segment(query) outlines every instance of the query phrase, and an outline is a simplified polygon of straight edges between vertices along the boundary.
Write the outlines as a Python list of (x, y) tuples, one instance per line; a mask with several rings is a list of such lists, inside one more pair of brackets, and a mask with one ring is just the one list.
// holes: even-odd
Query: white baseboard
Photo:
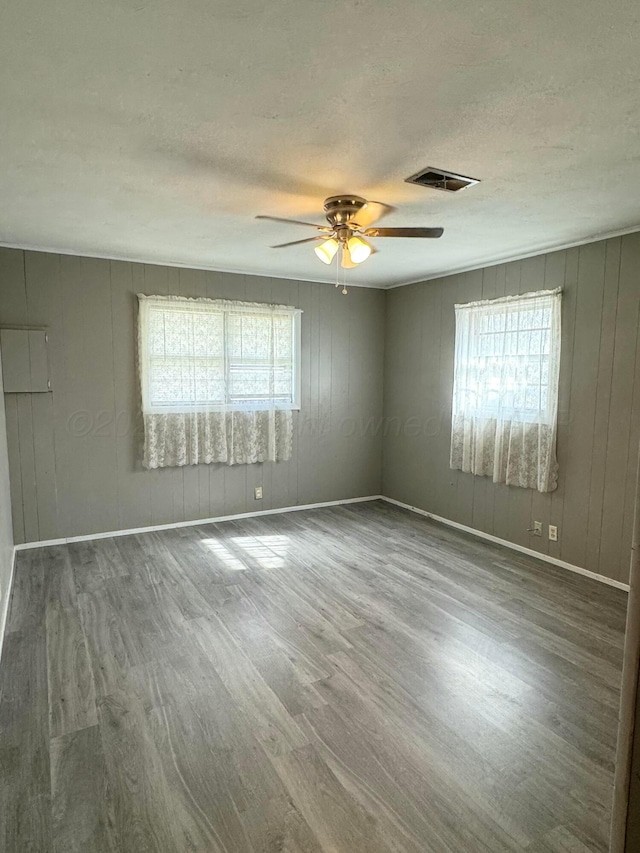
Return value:
[[(411, 505), (383, 495), (368, 496), (300, 505), (179, 522), (105, 532), (18, 544), (14, 549), (11, 578), (13, 578), (16, 551), (63, 544), (144, 533), (270, 515), (377, 500), (382, 500), (477, 537), (525, 554), (567, 570), (628, 592), (629, 585), (564, 561), (440, 516)], [(0, 621), (0, 644), (4, 633), (4, 620), (6, 620), (7, 598)]]
[(361, 502), (366, 502), (383, 499), (381, 495), (367, 496), (315, 503), (304, 505), (299, 505), (207, 518), (127, 529), (54, 539), (22, 543), (15, 546), (15, 550), (23, 550), (106, 538), (110, 538), (185, 527), (196, 526), (207, 524), (276, 514), (294, 512)]
[(426, 517), (435, 521), (473, 535), (483, 539), (536, 558), (543, 561), (625, 591), (629, 592), (629, 585), (607, 577), (559, 559), (484, 532), (468, 526), (434, 514), (419, 508), (386, 496), (381, 496), (382, 500)]
[(11, 598), (16, 560), (16, 547), (14, 546), (12, 550), (11, 562), (11, 566), (8, 583), (1, 606), (0, 617), (0, 663), (2, 659), (2, 654)]

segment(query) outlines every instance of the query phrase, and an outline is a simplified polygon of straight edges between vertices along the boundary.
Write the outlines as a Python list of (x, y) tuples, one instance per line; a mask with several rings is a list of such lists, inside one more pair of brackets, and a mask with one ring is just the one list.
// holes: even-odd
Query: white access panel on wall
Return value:
[(0, 345), (2, 357), (2, 366), (4, 393), (23, 393), (46, 392), (51, 391), (50, 387), (47, 352), (47, 335), (44, 330), (24, 329), (0, 329)]

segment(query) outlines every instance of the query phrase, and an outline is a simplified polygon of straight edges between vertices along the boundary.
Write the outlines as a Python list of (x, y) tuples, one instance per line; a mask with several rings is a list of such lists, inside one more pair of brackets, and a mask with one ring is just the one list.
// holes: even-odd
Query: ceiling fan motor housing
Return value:
[(356, 216), (357, 212), (365, 206), (367, 202), (364, 198), (353, 195), (341, 195), (327, 198), (324, 204), (324, 209), (327, 220), (334, 228), (347, 225), (357, 220)]

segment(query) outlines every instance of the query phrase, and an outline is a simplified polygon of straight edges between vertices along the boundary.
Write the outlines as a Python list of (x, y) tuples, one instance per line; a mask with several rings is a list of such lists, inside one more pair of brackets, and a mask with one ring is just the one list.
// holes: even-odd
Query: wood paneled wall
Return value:
[[(640, 302), (640, 233), (388, 291), (385, 354), (385, 433), (383, 459), (383, 494), (447, 518), (624, 582), (628, 580), (637, 448), (640, 435), (640, 353), (637, 346)], [(450, 421), (453, 373), (454, 303), (563, 286), (563, 328), (559, 402), (558, 456), (560, 467), (559, 488), (550, 495), (491, 483), (489, 479), (449, 469)], [(534, 519), (545, 523), (545, 538), (538, 538), (526, 532)], [(549, 542), (546, 536), (548, 523), (559, 525), (559, 542)]]
[(4, 396), (2, 390), (2, 374), (0, 361), (0, 656), (1, 654), (10, 595), (10, 584), (13, 553), (13, 541), (10, 488), (5, 416)]
[[(346, 298), (329, 285), (14, 250), (0, 249), (0, 325), (47, 326), (52, 394), (5, 394), (15, 540), (20, 542), (72, 536), (380, 493), (382, 436), (370, 425), (381, 418), (382, 403), (384, 318), (384, 292), (354, 287)], [(141, 467), (138, 381), (135, 365), (135, 294), (139, 292), (241, 299), (291, 304), (302, 308), (302, 411), (295, 416), (294, 458), (289, 462), (242, 466), (204, 465), (148, 471)], [(264, 500), (254, 501), (254, 485), (263, 485)]]
[[(381, 448), (384, 442), (383, 494), (619, 580), (627, 581), (633, 505), (633, 474), (640, 431), (640, 374), (637, 342), (640, 301), (640, 233), (388, 291), (353, 288), (346, 298), (327, 285), (0, 249), (0, 325), (48, 326), (53, 393), (5, 395), (15, 541), (32, 541), (379, 493)], [(303, 408), (296, 417), (295, 457), (288, 463), (231, 467), (214, 465), (146, 472), (140, 464), (139, 402), (135, 361), (135, 295), (137, 291), (283, 302), (303, 308)], [(560, 470), (559, 490), (549, 495), (501, 485), (448, 468), (454, 337), (454, 303), (557, 286), (564, 287), (558, 450)], [(533, 519), (559, 526), (558, 544), (528, 534)], [(263, 484), (264, 501), (254, 501), (253, 487)]]

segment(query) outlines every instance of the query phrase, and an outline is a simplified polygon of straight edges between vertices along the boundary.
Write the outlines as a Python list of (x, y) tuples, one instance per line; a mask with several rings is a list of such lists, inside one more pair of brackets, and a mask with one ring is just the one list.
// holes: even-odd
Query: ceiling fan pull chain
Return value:
[[(346, 294), (347, 293), (346, 282), (346, 274), (347, 276), (346, 269), (345, 269), (343, 273), (342, 294)], [(346, 251), (344, 243), (342, 243), (341, 245), (342, 255)]]

